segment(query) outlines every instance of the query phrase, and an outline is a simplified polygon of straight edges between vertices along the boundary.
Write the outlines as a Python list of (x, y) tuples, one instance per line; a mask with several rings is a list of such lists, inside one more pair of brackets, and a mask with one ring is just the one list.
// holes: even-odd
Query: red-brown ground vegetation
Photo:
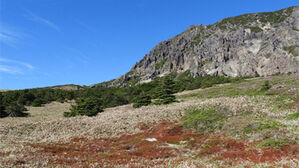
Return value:
[[(193, 157), (208, 157), (214, 160), (221, 160), (231, 162), (249, 161), (255, 163), (265, 162), (274, 164), (283, 158), (288, 159), (299, 159), (299, 147), (296, 143), (289, 146), (284, 146), (279, 149), (273, 148), (257, 148), (254, 146), (257, 142), (250, 143), (246, 140), (241, 140), (228, 138), (224, 135), (219, 134), (215, 135), (201, 135), (193, 131), (184, 129), (181, 125), (167, 122), (162, 122), (158, 123), (141, 123), (139, 126), (142, 132), (130, 135), (123, 135), (116, 137), (88, 139), (83, 137), (74, 138), (67, 143), (51, 143), (27, 144), (31, 148), (35, 149), (34, 152), (27, 152), (26, 157), (18, 159), (23, 162), (16, 165), (28, 162), (35, 162), (38, 160), (47, 160), (49, 165), (59, 165), (75, 167), (87, 167), (92, 164), (103, 167), (112, 167), (116, 165), (126, 165), (132, 167), (139, 167), (143, 165), (151, 166), (175, 164), (184, 160), (184, 156)], [(8, 155), (10, 153), (0, 153), (0, 156)], [(154, 141), (150, 141), (146, 138), (152, 138)]]

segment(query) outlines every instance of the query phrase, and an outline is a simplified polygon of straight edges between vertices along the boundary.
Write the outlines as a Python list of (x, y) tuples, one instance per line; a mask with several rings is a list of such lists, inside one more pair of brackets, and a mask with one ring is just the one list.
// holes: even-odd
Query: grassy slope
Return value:
[[(253, 167), (265, 167), (269, 166), (282, 167), (298, 167), (299, 154), (298, 149), (299, 128), (298, 109), (299, 104), (298, 93), (298, 75), (291, 75), (254, 78), (241, 83), (236, 83), (220, 85), (209, 88), (183, 92), (177, 94), (180, 102), (169, 105), (143, 107), (139, 109), (133, 109), (128, 105), (107, 109), (102, 113), (95, 117), (90, 118), (86, 117), (63, 118), (62, 113), (70, 107), (70, 103), (52, 103), (41, 108), (29, 107), (31, 117), (14, 119), (10, 118), (0, 119), (0, 160), (0, 164), (4, 167), (10, 166), (23, 167), (30, 167), (77, 166), (88, 165), (112, 167), (125, 165), (138, 166), (143, 165), (161, 167), (242, 167), (246, 166)], [(272, 87), (269, 91), (260, 91), (265, 80), (269, 80)], [(145, 138), (156, 138), (157, 141), (149, 142)]]

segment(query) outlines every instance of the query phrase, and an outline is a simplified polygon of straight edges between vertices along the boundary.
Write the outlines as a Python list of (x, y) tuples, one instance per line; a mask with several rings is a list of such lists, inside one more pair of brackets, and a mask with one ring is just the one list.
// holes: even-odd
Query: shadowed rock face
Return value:
[(198, 76), (207, 75), (232, 76), (233, 77), (241, 76), (270, 75), (278, 73), (299, 72), (299, 7), (290, 7), (279, 11), (264, 13), (248, 14), (224, 19), (212, 25), (203, 25), (191, 26), (184, 32), (168, 40), (161, 42), (156, 46), (142, 59), (132, 67), (128, 73), (115, 80), (96, 85), (96, 87), (111, 86), (125, 86), (129, 80), (137, 80), (140, 82), (147, 82), (156, 77), (165, 75), (172, 72), (182, 72), (189, 70), (194, 77)]

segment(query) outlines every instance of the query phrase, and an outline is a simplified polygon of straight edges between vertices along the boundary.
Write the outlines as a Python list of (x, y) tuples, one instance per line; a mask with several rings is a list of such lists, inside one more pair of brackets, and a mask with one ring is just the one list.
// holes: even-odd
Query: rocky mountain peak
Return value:
[(173, 72), (180, 73), (188, 70), (193, 77), (208, 75), (237, 77), (238, 76), (270, 75), (280, 73), (286, 73), (290, 72), (295, 73), (299, 72), (299, 7), (290, 7), (274, 12), (270, 12), (247, 14), (223, 19), (211, 25), (192, 25), (182, 33), (168, 40), (161, 42), (157, 45), (147, 54), (140, 61), (135, 64), (129, 72), (117, 79), (96, 85), (94, 87), (125, 86), (131, 84), (141, 83), (150, 81), (156, 77), (165, 75)]

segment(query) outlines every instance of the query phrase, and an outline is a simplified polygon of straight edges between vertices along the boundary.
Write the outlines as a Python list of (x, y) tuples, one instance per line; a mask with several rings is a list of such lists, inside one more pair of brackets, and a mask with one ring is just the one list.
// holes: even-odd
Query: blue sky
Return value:
[(182, 32), (191, 25), (204, 24), (211, 24), (223, 18), (248, 13), (277, 10), (291, 6), (299, 6), (299, 0), (208, 0), (91, 0), (0, 0), (0, 89), (21, 89), (66, 84), (72, 84), (89, 85), (116, 78), (129, 71), (131, 67), (161, 41), (166, 40)]

